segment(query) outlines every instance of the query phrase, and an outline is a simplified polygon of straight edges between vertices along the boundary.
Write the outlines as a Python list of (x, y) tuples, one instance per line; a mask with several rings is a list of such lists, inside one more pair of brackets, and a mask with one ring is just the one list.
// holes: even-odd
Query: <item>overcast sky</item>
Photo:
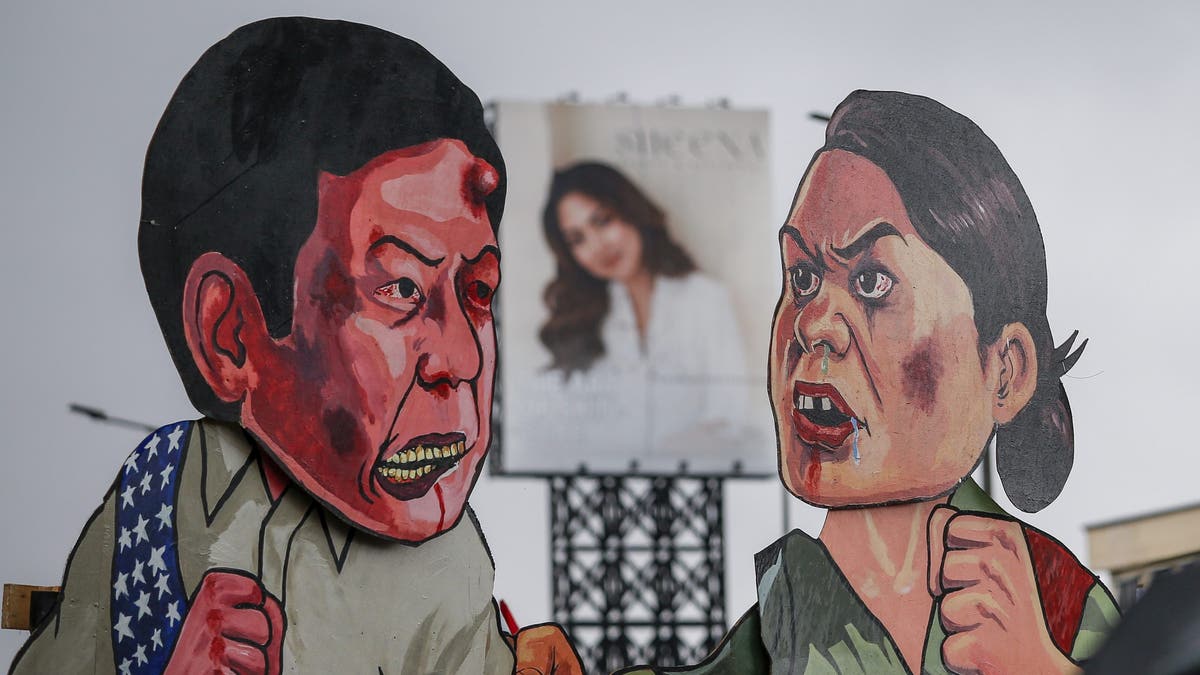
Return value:
[[(446, 63), (483, 98), (551, 99), (573, 90), (594, 101), (625, 91), (633, 101), (651, 102), (673, 94), (692, 104), (727, 96), (735, 106), (768, 108), (773, 116), (774, 219), (781, 223), (793, 190), (824, 129), (806, 117), (811, 110), (829, 111), (853, 88), (897, 89), (929, 95), (973, 118), (996, 141), (1024, 183), (1042, 223), (1049, 263), (1051, 325), (1060, 340), (1076, 328), (1092, 341), (1067, 382), (1076, 421), (1076, 468), (1060, 500), (1028, 520), (1060, 538), (1086, 560), (1085, 524), (1197, 501), (1197, 434), (1184, 426), (1197, 407), (1196, 288), (1197, 127), (1200, 5), (1185, 3), (1010, 2), (1000, 3), (757, 3), (752, 9), (725, 2), (294, 2), (42, 2), (8, 2), (0, 12), (0, 194), (3, 198), (0, 351), (4, 471), (0, 472), (0, 582), (57, 584), (68, 549), (140, 435), (67, 414), (67, 402), (77, 401), (157, 424), (196, 416), (179, 384), (144, 296), (135, 250), (141, 164), (153, 127), (178, 80), (204, 49), (240, 24), (271, 15), (300, 14), (361, 20), (416, 39)], [(546, 489), (539, 481), (483, 478), (472, 501), (497, 559), (497, 596), (507, 599), (522, 624), (549, 619)], [(729, 613), (735, 617), (754, 600), (752, 554), (780, 535), (780, 489), (776, 481), (735, 484), (728, 492)], [(793, 502), (791, 520), (816, 534), (821, 513)], [(9, 630), (0, 635), (0, 663), (7, 663), (25, 635)]]

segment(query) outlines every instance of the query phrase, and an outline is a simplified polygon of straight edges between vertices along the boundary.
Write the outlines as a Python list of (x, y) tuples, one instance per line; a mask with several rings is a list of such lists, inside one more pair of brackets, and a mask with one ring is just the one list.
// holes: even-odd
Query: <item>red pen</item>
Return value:
[(508, 605), (504, 600), (499, 600), (499, 607), (501, 615), (509, 631), (512, 635), (516, 635), (519, 631), (519, 627)]

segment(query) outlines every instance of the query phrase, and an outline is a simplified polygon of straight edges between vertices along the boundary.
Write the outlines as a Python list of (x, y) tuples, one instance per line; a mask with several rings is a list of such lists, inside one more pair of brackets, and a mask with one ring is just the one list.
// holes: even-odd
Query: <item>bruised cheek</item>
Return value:
[(325, 411), (323, 415), (323, 425), (327, 435), (328, 447), (332, 448), (336, 456), (344, 459), (354, 457), (360, 448), (366, 448), (369, 444), (362, 431), (361, 426), (353, 413), (345, 408), (338, 407), (333, 409)]
[(354, 283), (334, 254), (330, 253), (323, 257), (313, 273), (313, 283), (311, 287), (310, 297), (317, 309), (328, 322), (338, 325), (344, 323), (355, 310), (357, 303)]
[(933, 409), (937, 396), (939, 383), (942, 376), (941, 355), (932, 338), (924, 338), (905, 359), (902, 365), (902, 376), (903, 390), (906, 400), (913, 402), (922, 412), (930, 413)]

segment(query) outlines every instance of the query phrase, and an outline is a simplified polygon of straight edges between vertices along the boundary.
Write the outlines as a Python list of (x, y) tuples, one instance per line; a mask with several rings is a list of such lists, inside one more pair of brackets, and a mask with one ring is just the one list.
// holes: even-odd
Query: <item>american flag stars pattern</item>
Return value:
[(187, 610), (187, 600), (178, 566), (174, 513), (177, 491), (177, 474), (192, 422), (183, 422), (161, 428), (146, 438), (124, 463), (118, 486), (117, 542), (114, 549), (111, 609), (114, 660), (121, 675), (159, 674), (164, 670)]

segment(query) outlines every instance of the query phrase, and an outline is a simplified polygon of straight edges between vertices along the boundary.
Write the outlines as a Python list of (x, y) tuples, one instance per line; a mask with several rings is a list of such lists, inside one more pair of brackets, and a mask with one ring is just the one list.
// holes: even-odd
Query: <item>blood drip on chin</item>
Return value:
[(442, 489), (440, 483), (436, 483), (434, 486), (434, 490), (438, 500), (439, 513), (438, 533), (444, 530), (445, 507)]
[(820, 462), (816, 455), (820, 451), (814, 448), (805, 451), (802, 458), (803, 466), (803, 479), (807, 494), (814, 497), (817, 493), (817, 487), (819, 483), (822, 471)]

